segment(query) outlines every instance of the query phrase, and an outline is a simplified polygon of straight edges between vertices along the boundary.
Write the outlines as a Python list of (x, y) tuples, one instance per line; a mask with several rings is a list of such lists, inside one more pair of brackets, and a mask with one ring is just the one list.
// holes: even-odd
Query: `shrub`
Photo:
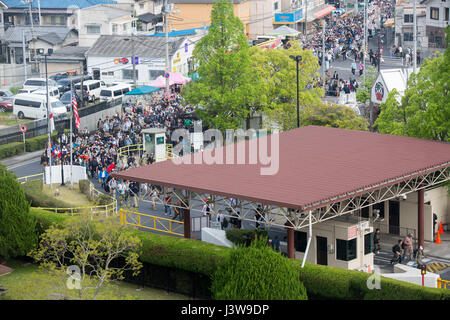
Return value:
[(81, 192), (82, 193), (88, 196), (90, 196), (90, 181), (86, 179), (82, 179), (84, 180), (79, 180), (79, 188)]
[(112, 198), (109, 196), (105, 194), (101, 196), (96, 200), (96, 204), (99, 205), (110, 205), (112, 202)]
[(26, 255), (37, 243), (38, 238), (35, 231), (36, 222), (34, 218), (28, 214), (29, 208), (29, 204), (21, 187), (15, 176), (7, 171), (4, 166), (0, 166), (0, 171), (0, 257), (7, 258)]
[(218, 266), (217, 270), (214, 274), (213, 278), (211, 291), (214, 299), (221, 300), (307, 300), (306, 290), (299, 278), (299, 272), (293, 263), (276, 252), (266, 245), (266, 240), (257, 239), (248, 247), (240, 247), (232, 252), (228, 259)]
[(229, 229), (231, 230), (226, 230), (226, 238), (230, 241), (237, 246), (242, 245), (244, 245), (249, 246), (251, 242), (255, 239), (255, 235), (259, 236), (260, 237), (267, 237), (268, 235), (267, 231), (265, 230), (257, 230), (235, 229)]
[(24, 152), (24, 146), (23, 142), (14, 142), (5, 145), (1, 145), (0, 148), (0, 159), (2, 159), (16, 155)]
[(34, 180), (26, 182), (22, 185), (27, 199), (31, 204), (32, 207), (55, 208), (70, 208), (74, 206), (62, 200), (56, 199), (48, 195), (43, 192), (43, 185), (42, 178), (38, 180)]

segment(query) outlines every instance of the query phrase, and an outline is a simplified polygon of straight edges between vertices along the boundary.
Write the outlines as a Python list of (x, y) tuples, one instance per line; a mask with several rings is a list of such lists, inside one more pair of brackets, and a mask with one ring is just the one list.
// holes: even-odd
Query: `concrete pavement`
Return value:
[(45, 149), (41, 149), (43, 150), (33, 151), (35, 152), (29, 152), (19, 155), (1, 160), (1, 163), (8, 167), (8, 169), (9, 169), (15, 165), (19, 164), (23, 164), (28, 161), (33, 160), (37, 160), (35, 159), (39, 158), (39, 160)]

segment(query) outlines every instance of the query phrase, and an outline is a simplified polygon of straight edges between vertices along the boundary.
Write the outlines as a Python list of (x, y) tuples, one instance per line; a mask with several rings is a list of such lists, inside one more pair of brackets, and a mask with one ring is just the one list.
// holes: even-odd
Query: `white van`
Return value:
[[(83, 89), (85, 93), (89, 95), (89, 101), (95, 101), (95, 100), (100, 98), (100, 94), (102, 90), (106, 88), (105, 82), (104, 81), (96, 80), (88, 80), (83, 82)], [(77, 83), (74, 88), (77, 90), (81, 90), (81, 83)]]
[[(22, 89), (30, 89), (34, 90), (41, 89), (46, 87), (46, 79), (44, 78), (28, 78), (23, 84)], [(58, 85), (57, 84), (54, 80), (50, 79), (48, 79), (48, 83), (49, 87), (53, 87)]]
[(100, 95), (100, 100), (103, 101), (110, 101), (115, 100), (120, 98), (126, 93), (130, 91), (131, 91), (131, 85), (128, 85), (125, 84), (121, 85), (115, 85), (108, 88), (105, 88), (101, 90)]
[[(49, 87), (48, 89), (49, 97), (53, 97), (58, 98), (60, 97), (60, 93), (57, 87)], [(31, 93), (35, 94), (42, 95), (46, 96), (47, 92), (46, 88), (44, 86), (44, 88), (36, 90)]]
[[(13, 114), (17, 116), (20, 119), (27, 118), (36, 119), (40, 119), (47, 118), (46, 97), (45, 95), (38, 95), (31, 93), (33, 94), (17, 94), (14, 99), (13, 106)], [(49, 97), (49, 103), (53, 114), (55, 119), (59, 117), (67, 114), (66, 108), (57, 98), (53, 97)]]

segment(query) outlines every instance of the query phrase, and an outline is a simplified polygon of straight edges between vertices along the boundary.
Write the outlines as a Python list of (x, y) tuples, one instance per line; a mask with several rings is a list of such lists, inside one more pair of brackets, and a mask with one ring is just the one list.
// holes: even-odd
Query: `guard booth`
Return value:
[(167, 158), (166, 151), (166, 143), (165, 130), (157, 128), (151, 128), (142, 130), (143, 136), (143, 144), (144, 152), (145, 150), (149, 156), (153, 152), (155, 160), (157, 162), (165, 160)]

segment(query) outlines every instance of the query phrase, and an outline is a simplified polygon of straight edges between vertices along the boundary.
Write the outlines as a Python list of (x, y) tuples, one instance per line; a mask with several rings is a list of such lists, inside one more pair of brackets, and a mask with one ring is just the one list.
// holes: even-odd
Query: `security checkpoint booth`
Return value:
[[(425, 192), (435, 202), (434, 206), (442, 211), (442, 219), (448, 219), (448, 200), (432, 196), (442, 183), (450, 179), (450, 145), (434, 141), (366, 132), (314, 126), (308, 126), (276, 134), (247, 140), (147, 166), (130, 169), (114, 174), (116, 178), (161, 186), (163, 193), (158, 201), (163, 205), (167, 190), (175, 190), (173, 202), (169, 205), (184, 210), (185, 237), (190, 237), (190, 216), (201, 213), (205, 205), (210, 206), (212, 216), (220, 212), (229, 219), (234, 218), (241, 220), (244, 228), (255, 228), (255, 210), (261, 213), (259, 223), (269, 230), (278, 230), (286, 235), (288, 257), (319, 264), (336, 266), (343, 268), (368, 271), (373, 268), (373, 238), (374, 224), (380, 223), (385, 224), (395, 232), (405, 223), (417, 230), (417, 244), (424, 246), (425, 235), (430, 232), (431, 218), (425, 214)], [(400, 203), (405, 196), (410, 200), (409, 206), (395, 206), (390, 203)]]
[(154, 154), (155, 162), (163, 161), (167, 158), (166, 149), (166, 138), (164, 129), (155, 128), (142, 129), (143, 139), (143, 150), (149, 155), (153, 153)]

